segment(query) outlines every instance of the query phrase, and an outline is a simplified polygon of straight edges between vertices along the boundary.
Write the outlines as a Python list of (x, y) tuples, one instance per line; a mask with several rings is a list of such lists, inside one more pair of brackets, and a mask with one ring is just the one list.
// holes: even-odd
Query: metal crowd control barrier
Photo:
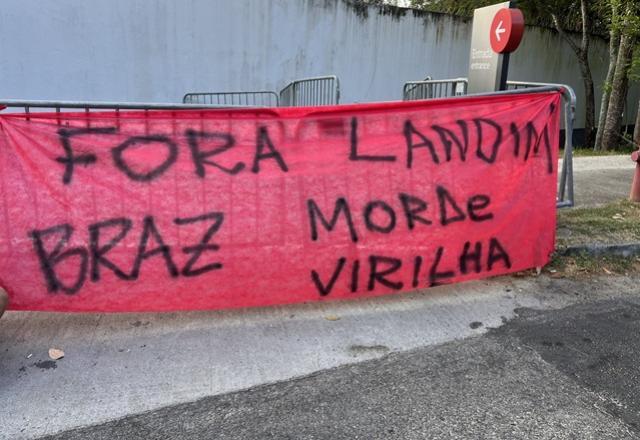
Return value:
[(328, 76), (307, 78), (292, 81), (280, 91), (280, 106), (310, 106), (333, 105), (339, 104), (340, 96), (340, 88), (338, 76), (332, 75)]
[(466, 95), (467, 91), (467, 78), (459, 78), (440, 80), (434, 80), (427, 76), (427, 79), (420, 81), (411, 81), (404, 84), (403, 91), (403, 100), (409, 100), (428, 99)]
[(429, 99), (431, 94), (429, 86), (427, 85), (429, 81), (432, 81), (432, 77), (428, 76), (423, 80), (416, 82), (412, 81), (405, 83), (403, 89), (403, 100), (408, 100)]
[(575, 118), (576, 103), (577, 99), (574, 91), (569, 85), (531, 82), (513, 81), (507, 81), (507, 86), (509, 90), (530, 89), (532, 91), (540, 87), (550, 86), (559, 88), (563, 91), (564, 111), (565, 145), (557, 199), (557, 207), (570, 207), (574, 206), (574, 190), (573, 167), (573, 129)]
[[(565, 134), (564, 153), (560, 175), (557, 197), (557, 208), (574, 206), (573, 152), (573, 129), (575, 117), (576, 97), (574, 90), (568, 85), (561, 84), (515, 81), (507, 81), (507, 92), (494, 92), (501, 93), (520, 91), (528, 88), (532, 92), (538, 92), (553, 89), (562, 91), (564, 103), (564, 122)], [(404, 84), (403, 91), (403, 100), (430, 99), (466, 95), (468, 81), (467, 78), (454, 78), (454, 79), (411, 81)]]
[[(573, 166), (573, 148), (572, 137), (576, 103), (576, 96), (572, 88), (566, 85), (557, 84), (532, 83), (512, 81), (508, 83), (509, 90), (490, 94), (502, 94), (521, 93), (523, 88), (529, 88), (531, 93), (560, 90), (564, 98), (565, 148), (557, 198), (557, 207), (570, 207), (574, 205)], [(59, 114), (64, 110), (83, 110), (88, 114), (92, 110), (145, 110), (191, 110), (239, 107), (243, 105), (223, 105), (198, 103), (192, 104), (122, 102), (17, 100), (0, 100), (0, 107), (13, 108), (22, 108), (27, 116), (27, 120), (32, 109), (50, 109)], [(313, 78), (295, 81), (287, 86), (281, 93), (281, 104), (294, 106), (307, 105), (318, 105), (337, 104), (339, 100), (339, 85), (337, 77)], [(295, 85), (319, 80), (334, 80), (328, 84), (335, 101), (323, 100), (325, 88), (315, 89), (314, 93), (299, 93), (304, 88)], [(466, 83), (466, 79), (416, 81), (404, 84), (407, 91), (407, 84), (418, 85), (422, 83), (433, 84), (438, 82), (443, 83)], [(434, 93), (445, 93), (451, 88), (437, 88)], [(409, 95), (404, 99), (419, 99)], [(287, 99), (282, 99), (282, 92)]]
[(230, 105), (235, 106), (266, 107), (275, 107), (279, 106), (279, 97), (277, 93), (272, 91), (250, 91), (246, 92), (197, 92), (184, 94), (183, 103), (188, 104)]
[[(87, 115), (93, 110), (114, 110), (117, 115), (120, 110), (144, 110), (146, 115), (148, 110), (188, 110), (230, 108), (234, 106), (224, 106), (203, 104), (151, 103), (127, 102), (87, 101), (54, 101), (6, 99), (0, 101), (0, 111), (5, 108), (12, 109), (22, 109), (26, 116), (26, 120), (30, 120), (30, 114), (45, 111), (54, 111), (58, 117), (58, 125), (62, 120), (61, 115), (65, 112), (82, 110)], [(90, 120), (87, 118), (87, 126), (90, 127)]]
[(0, 99), (0, 107), (13, 108), (22, 108), (25, 113), (29, 114), (32, 109), (50, 109), (59, 112), (70, 109), (81, 109), (87, 112), (91, 110), (177, 110), (200, 109), (222, 108), (235, 107), (230, 105), (196, 104), (160, 103), (127, 102), (95, 101), (59, 101), (37, 100)]

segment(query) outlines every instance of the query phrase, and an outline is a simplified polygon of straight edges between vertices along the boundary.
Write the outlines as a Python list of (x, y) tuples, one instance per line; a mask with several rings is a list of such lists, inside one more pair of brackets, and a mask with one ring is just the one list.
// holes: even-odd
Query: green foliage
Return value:
[[(550, 28), (554, 28), (552, 14), (557, 16), (563, 29), (576, 32), (581, 31), (582, 23), (580, 7), (580, 1), (576, 0), (522, 0), (517, 2), (517, 6), (522, 9), (527, 23)], [(496, 3), (496, 0), (411, 0), (411, 7), (437, 12), (442, 12), (471, 18), (474, 9)], [(605, 13), (610, 9), (607, 5), (608, 1), (624, 1), (622, 0), (589, 0), (588, 5), (591, 24), (591, 32), (603, 35), (607, 35), (609, 19)]]
[(631, 38), (634, 46), (635, 46), (632, 59), (627, 72), (629, 81), (640, 81), (640, 45), (638, 44), (640, 41), (640, 0), (608, 0), (612, 6), (612, 10), (619, 11), (610, 19), (611, 27), (621, 35), (625, 35)]
[(614, 9), (618, 11), (618, 15), (611, 18), (610, 22), (611, 26), (616, 28), (619, 33), (628, 35), (635, 39), (640, 38), (640, 1), (636, 0), (608, 0), (608, 4)]
[(640, 48), (637, 46), (628, 72), (628, 76), (630, 81), (639, 82), (640, 80)]

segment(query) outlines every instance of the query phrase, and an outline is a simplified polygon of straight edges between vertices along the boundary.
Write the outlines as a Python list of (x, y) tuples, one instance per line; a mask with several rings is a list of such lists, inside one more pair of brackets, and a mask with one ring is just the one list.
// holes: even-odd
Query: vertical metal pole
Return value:
[(563, 158), (563, 163), (560, 178), (558, 196), (559, 203), (567, 202), (568, 206), (574, 206), (573, 168), (572, 164), (573, 154), (572, 147), (573, 125), (575, 105), (570, 94), (563, 93), (563, 98), (565, 101), (564, 111), (565, 115), (565, 150)]
[(567, 190), (568, 200), (573, 207), (575, 203), (574, 196), (573, 160), (573, 144), (572, 140), (573, 134), (573, 126), (575, 111), (575, 105), (570, 98), (567, 105), (565, 130), (566, 130), (565, 149), (565, 159), (567, 163), (566, 171), (567, 171), (568, 186)]

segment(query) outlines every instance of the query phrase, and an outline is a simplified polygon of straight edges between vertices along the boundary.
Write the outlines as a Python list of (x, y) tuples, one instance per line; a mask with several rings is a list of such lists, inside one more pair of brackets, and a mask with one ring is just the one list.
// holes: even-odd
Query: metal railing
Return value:
[(310, 106), (333, 105), (339, 104), (340, 98), (340, 88), (338, 76), (333, 75), (328, 76), (316, 77), (295, 80), (290, 83), (280, 91), (280, 106)]
[(403, 89), (403, 100), (410, 100), (429, 99), (429, 88), (427, 84), (430, 81), (432, 81), (432, 77), (428, 76), (421, 81), (411, 81), (404, 84)]
[(224, 108), (235, 107), (228, 105), (196, 104), (162, 103), (101, 101), (65, 101), (31, 100), (5, 99), (0, 101), (0, 107), (15, 109), (21, 109), (28, 115), (34, 109), (41, 112), (44, 109), (52, 110), (58, 112), (73, 110), (83, 110), (86, 112), (93, 110), (187, 110)]
[[(116, 114), (116, 122), (119, 123), (119, 114), (120, 110), (137, 110), (144, 111), (145, 121), (148, 122), (149, 110), (197, 110), (212, 109), (233, 108), (230, 106), (224, 106), (201, 104), (152, 103), (142, 102), (121, 102), (99, 101), (58, 101), (5, 99), (0, 101), (0, 112), (5, 109), (20, 110), (28, 122), (32, 116), (36, 118), (38, 114), (55, 112), (58, 125), (62, 124), (65, 113), (82, 111), (87, 116), (97, 110), (113, 110)], [(86, 123), (88, 128), (91, 126), (91, 119), (87, 118)]]
[(459, 78), (440, 80), (434, 80), (427, 76), (427, 79), (420, 81), (410, 81), (404, 84), (403, 91), (403, 100), (411, 100), (428, 99), (467, 95), (467, 78)]
[(564, 153), (558, 190), (557, 203), (557, 207), (570, 207), (574, 206), (574, 190), (573, 167), (573, 129), (575, 118), (575, 112), (577, 99), (575, 92), (570, 86), (562, 84), (515, 81), (507, 81), (507, 86), (508, 90), (535, 89), (541, 87), (552, 86), (557, 87), (563, 90), (564, 108), (564, 117), (565, 139)]
[[(563, 95), (564, 107), (563, 111), (565, 134), (564, 153), (558, 186), (557, 199), (557, 207), (574, 207), (573, 150), (573, 128), (575, 119), (576, 99), (576, 94), (570, 86), (562, 84), (516, 81), (507, 81), (507, 92), (493, 92), (494, 93), (503, 93), (512, 92), (524, 89), (529, 89), (533, 92), (546, 90), (553, 88), (561, 90)], [(430, 99), (466, 95), (468, 81), (467, 78), (454, 78), (454, 79), (411, 81), (404, 84), (403, 89), (403, 100)]]
[[(554, 90), (559, 90), (563, 93), (564, 105), (565, 147), (557, 197), (557, 207), (569, 207), (574, 205), (573, 161), (573, 146), (572, 137), (576, 103), (576, 95), (572, 88), (566, 85), (513, 81), (508, 81), (508, 90), (489, 94), (498, 94), (521, 93), (520, 89), (530, 88), (532, 93)], [(94, 110), (158, 110), (187, 110), (208, 109), (242, 107), (242, 105), (194, 104), (122, 102), (88, 101), (57, 101), (0, 99), (0, 107), (11, 108), (22, 108), (28, 121), (32, 108), (41, 111), (45, 109), (53, 110), (58, 114), (64, 111), (73, 110), (82, 110), (87, 114)], [(295, 81), (287, 86), (281, 93), (281, 104), (294, 106), (305, 105), (318, 105), (337, 104), (339, 100), (339, 85), (337, 77), (312, 78)], [(299, 93), (305, 88), (296, 85), (312, 82), (319, 80), (330, 80), (327, 88), (316, 89), (313, 93)], [(451, 80), (432, 80), (408, 82), (402, 90), (407, 90), (407, 85), (415, 86), (423, 83), (432, 84), (439, 82), (446, 83), (466, 84), (466, 79), (459, 78)], [(451, 93), (452, 88), (432, 88), (432, 95)], [(330, 99), (326, 99), (325, 92), (333, 88)], [(286, 100), (282, 98), (282, 92), (285, 92)], [(454, 88), (454, 95), (458, 95)]]
[(210, 105), (263, 107), (275, 107), (279, 106), (279, 97), (277, 93), (273, 91), (249, 91), (245, 92), (198, 92), (188, 93), (184, 95), (182, 102), (186, 104), (206, 104)]

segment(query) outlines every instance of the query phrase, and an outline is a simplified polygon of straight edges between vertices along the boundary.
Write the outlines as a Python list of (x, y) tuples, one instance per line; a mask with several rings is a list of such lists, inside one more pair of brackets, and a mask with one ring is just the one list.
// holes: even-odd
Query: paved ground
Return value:
[(147, 439), (151, 438), (174, 439), (287, 439), (447, 439), (470, 438), (567, 439), (640, 439), (640, 365), (637, 361), (640, 355), (640, 308), (637, 296), (571, 306), (562, 310), (546, 311), (520, 310), (520, 316), (504, 326), (485, 335), (403, 353), (393, 354), (381, 359), (337, 368), (306, 377), (171, 407), (50, 437), (57, 439)]
[[(534, 399), (529, 411), (539, 404), (534, 395), (549, 395), (560, 381), (549, 386), (544, 382), (549, 370), (536, 376), (529, 368), (536, 355), (533, 351), (523, 357), (503, 340), (468, 339), (468, 343), (432, 347), (483, 334), (490, 327), (497, 328), (515, 317), (514, 310), (524, 308), (551, 310), (577, 303), (614, 299), (636, 293), (640, 279), (616, 277), (578, 282), (543, 277), (535, 278), (508, 278), (450, 286), (410, 294), (352, 302), (339, 302), (245, 311), (168, 314), (73, 315), (38, 313), (10, 313), (0, 321), (0, 418), (0, 438), (34, 438), (87, 425), (108, 423), (80, 436), (103, 432), (110, 437), (183, 438), (182, 429), (213, 439), (223, 435), (215, 421), (222, 414), (229, 423), (228, 438), (246, 438), (233, 433), (244, 420), (268, 420), (275, 414), (267, 411), (278, 400), (262, 393), (263, 406), (250, 409), (257, 399), (220, 413), (215, 405), (227, 405), (224, 400), (196, 400), (280, 381), (271, 391), (302, 382), (287, 380), (372, 359), (398, 360), (397, 371), (415, 355), (432, 362), (420, 381), (433, 375), (433, 381), (421, 383), (427, 389), (413, 398), (401, 384), (409, 378), (400, 376), (383, 385), (388, 371), (366, 378), (369, 367), (352, 367), (359, 377), (347, 380), (371, 389), (370, 404), (385, 396), (375, 394), (375, 387), (402, 390), (401, 397), (414, 406), (448, 407), (457, 399), (460, 413), (436, 414), (428, 428), (432, 429), (438, 417), (443, 417), (441, 429), (463, 429), (447, 425), (473, 406), (472, 400), (465, 403), (465, 387), (452, 392), (449, 400), (442, 401), (437, 390), (444, 395), (450, 386), (476, 371), (475, 396), (486, 394), (476, 413), (478, 429), (489, 426), (481, 422), (505, 373), (513, 370), (512, 380), (529, 389), (522, 398), (515, 388), (501, 390), (496, 403), (515, 393), (510, 405), (521, 399)], [(111, 420), (164, 407), (176, 413), (148, 413), (159, 431), (149, 431), (148, 422), (126, 422), (130, 433), (110, 433)], [(65, 350), (66, 357), (56, 362), (47, 359), (47, 349), (55, 345)], [(324, 438), (323, 424), (338, 423), (325, 418), (309, 432), (309, 437)], [(344, 421), (352, 419), (354, 430), (366, 422), (351, 409)], [(202, 412), (202, 418), (190, 416), (181, 419), (182, 407)], [(578, 396), (574, 391), (554, 403), (560, 408)], [(485, 368), (495, 362), (510, 365), (495, 371)], [(330, 401), (318, 401), (318, 412), (330, 407)], [(405, 423), (388, 413), (390, 426)], [(456, 356), (435, 355), (453, 348)], [(416, 424), (427, 414), (415, 412)], [(584, 412), (585, 421), (594, 415)], [(291, 425), (282, 425), (281, 430), (291, 429)], [(298, 397), (309, 393), (303, 388)]]
[[(517, 307), (560, 307), (565, 304), (564, 298), (539, 295), (530, 288), (528, 280), (505, 280), (487, 281), (443, 287), (412, 294), (349, 302), (337, 302), (236, 311), (163, 314), (94, 314), (8, 313), (0, 322), (0, 406), (8, 409), (0, 412), (0, 438), (34, 437), (188, 401), (308, 374), (325, 369), (479, 334), (513, 316)], [(47, 350), (51, 347), (63, 348), (67, 356), (56, 363), (48, 359)]]
[(576, 206), (588, 206), (606, 203), (620, 199), (628, 198), (635, 167), (635, 163), (631, 161), (629, 155), (617, 156), (579, 157), (574, 158), (574, 178)]

